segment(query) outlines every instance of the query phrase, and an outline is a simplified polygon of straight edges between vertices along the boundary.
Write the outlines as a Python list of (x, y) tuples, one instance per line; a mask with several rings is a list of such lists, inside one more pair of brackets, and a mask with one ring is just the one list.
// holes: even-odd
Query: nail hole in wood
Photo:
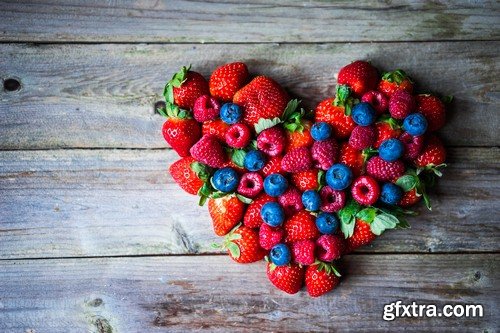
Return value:
[(156, 103), (155, 101), (154, 108), (154, 113), (159, 114), (157, 110), (163, 108), (165, 108), (166, 105), (165, 102), (161, 101), (157, 101)]
[(20, 90), (21, 86), (21, 84), (19, 81), (19, 80), (12, 78), (7, 78), (9, 79), (5, 79), (3, 83), (3, 87), (5, 91), (11, 92)]

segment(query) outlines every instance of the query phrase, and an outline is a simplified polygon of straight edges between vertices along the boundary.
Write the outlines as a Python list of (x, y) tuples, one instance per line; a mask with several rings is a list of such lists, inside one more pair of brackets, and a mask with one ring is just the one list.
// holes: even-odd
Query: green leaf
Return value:
[(256, 140), (252, 140), (248, 146), (248, 149), (255, 150), (257, 150), (257, 142)]
[(240, 149), (235, 149), (231, 157), (232, 160), (237, 166), (242, 167), (244, 166), (244, 161), (246, 154), (246, 153), (244, 150)]
[(453, 100), (454, 96), (450, 95), (446, 96), (443, 96), (442, 98), (442, 102), (446, 104), (450, 104)]
[(301, 101), (300, 101), (296, 99), (293, 99), (289, 101), (281, 117), (281, 120), (285, 122), (286, 121), (290, 119), (291, 117), (296, 111)]
[(396, 182), (396, 186), (397, 185), (402, 188), (404, 192), (407, 192), (416, 187), (418, 182), (418, 178), (414, 176), (410, 175), (403, 175), (405, 176), (401, 176)]
[(389, 229), (393, 229), (398, 225), (399, 221), (397, 217), (393, 215), (385, 213), (383, 213), (376, 216), (373, 221), (370, 225), (371, 230), (374, 234), (378, 235), (382, 234), (385, 230)]
[(213, 192), (210, 196), (211, 198), (216, 199), (221, 198), (230, 194), (228, 193), (223, 192), (219, 191), (215, 191), (217, 192)]
[(358, 212), (356, 215), (357, 218), (366, 222), (370, 224), (374, 219), (376, 216), (376, 208), (371, 207), (367, 207)]
[(396, 228), (402, 229), (406, 229), (411, 227), (407, 220), (401, 216), (398, 217), (399, 222)]
[(234, 242), (230, 242), (226, 245), (227, 247), (227, 248), (231, 254), (231, 256), (235, 258), (239, 258), (240, 256), (240, 250), (239, 246), (235, 243)]
[(361, 207), (355, 200), (351, 199), (347, 202), (347, 203), (339, 212), (339, 216), (345, 215), (350, 216), (355, 216), (357, 212), (361, 209)]
[(238, 194), (236, 194), (237, 198), (242, 202), (246, 204), (249, 204), (253, 202), (253, 200), (242, 195)]
[(340, 218), (340, 227), (343, 234), (346, 239), (352, 236), (354, 231), (355, 224), (355, 220), (354, 216), (352, 216), (348, 217)]
[(204, 205), (206, 202), (208, 198), (207, 196), (201, 195), (200, 196), (199, 203), (198, 201), (199, 206), (204, 206)]
[(204, 183), (208, 181), (211, 175), (211, 171), (213, 171), (208, 166), (199, 162), (192, 162), (190, 166), (192, 170), (196, 174), (199, 179), (204, 181)]
[(277, 117), (272, 119), (267, 119), (261, 118), (255, 126), (255, 130), (257, 134), (258, 134), (266, 129), (273, 127), (280, 123), (281, 123), (281, 119)]
[(326, 174), (324, 170), (319, 170), (318, 173), (317, 177), (317, 181), (320, 187), (324, 186), (326, 183)]

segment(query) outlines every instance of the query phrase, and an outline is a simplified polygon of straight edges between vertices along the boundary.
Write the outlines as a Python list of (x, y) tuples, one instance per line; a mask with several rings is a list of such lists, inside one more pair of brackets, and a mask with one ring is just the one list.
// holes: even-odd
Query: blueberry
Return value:
[(267, 194), (273, 197), (276, 197), (282, 195), (286, 190), (288, 186), (288, 183), (285, 177), (280, 174), (272, 174), (268, 176), (267, 176), (264, 181), (264, 189)]
[(245, 155), (244, 162), (244, 166), (247, 170), (252, 171), (258, 171), (263, 168), (266, 162), (265, 156), (261, 151), (255, 150), (251, 150)]
[(226, 103), (221, 107), (220, 112), (220, 118), (226, 123), (231, 125), (236, 123), (241, 119), (242, 115), (242, 109), (237, 104), (231, 103)]
[(395, 205), (400, 201), (403, 195), (403, 191), (402, 188), (392, 183), (386, 183), (382, 185), (381, 191), (380, 200), (386, 204)]
[(332, 134), (332, 129), (330, 125), (328, 123), (324, 122), (316, 122), (311, 128), (310, 132), (313, 139), (317, 141), (323, 141), (329, 139)]
[(260, 214), (264, 222), (265, 223), (272, 227), (276, 227), (281, 225), (284, 222), (285, 216), (284, 210), (280, 204), (276, 202), (268, 202), (262, 206)]
[(341, 163), (337, 163), (332, 166), (327, 170), (326, 177), (326, 182), (332, 189), (337, 190), (342, 190), (347, 188), (352, 182), (353, 176), (351, 169), (346, 165)]
[(318, 192), (314, 190), (306, 190), (302, 195), (302, 202), (305, 208), (306, 209), (310, 211), (315, 211), (319, 210), (321, 203), (321, 198)]
[(231, 192), (235, 191), (238, 185), (239, 181), (239, 176), (237, 172), (231, 168), (227, 167), (223, 168), (217, 170), (214, 174), (212, 178), (212, 184), (214, 188), (222, 192)]
[(289, 249), (288, 246), (282, 243), (279, 243), (272, 248), (270, 252), (270, 258), (272, 262), (273, 263), (277, 266), (283, 266), (289, 264), (291, 259), (291, 254)]
[(376, 117), (376, 113), (375, 109), (368, 103), (362, 102), (355, 105), (352, 110), (351, 115), (352, 118), (355, 123), (361, 126), (368, 126), (375, 122)]
[(393, 138), (385, 140), (381, 143), (381, 144), (379, 148), (379, 157), (388, 162), (392, 162), (397, 160), (398, 159), (402, 156), (404, 151), (404, 146), (403, 144), (400, 140)]
[(412, 113), (405, 118), (403, 122), (403, 129), (408, 133), (411, 135), (415, 136), (419, 136), (425, 133), (427, 129), (428, 123), (425, 117), (420, 113)]
[(319, 231), (323, 234), (331, 234), (335, 233), (339, 226), (339, 221), (336, 215), (332, 213), (321, 212), (316, 218), (316, 225)]

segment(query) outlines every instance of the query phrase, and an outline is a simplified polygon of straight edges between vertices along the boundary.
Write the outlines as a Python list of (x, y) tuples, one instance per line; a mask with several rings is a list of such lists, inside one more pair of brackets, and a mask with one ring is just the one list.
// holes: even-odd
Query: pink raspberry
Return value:
[(363, 149), (371, 147), (374, 143), (376, 139), (377, 135), (376, 131), (374, 126), (361, 126), (357, 125), (351, 133), (349, 140), (349, 145), (353, 148), (359, 150), (363, 150)]
[(278, 156), (284, 151), (286, 143), (286, 137), (282, 129), (277, 126), (273, 127), (265, 130), (260, 133), (257, 138), (257, 148), (266, 154), (270, 156)]
[(412, 113), (416, 106), (415, 98), (407, 90), (399, 89), (394, 92), (390, 98), (389, 103), (389, 112), (393, 118), (398, 119), (403, 119), (407, 117), (411, 113)]
[(315, 261), (315, 245), (314, 241), (310, 240), (301, 240), (295, 242), (291, 244), (292, 256), (294, 261), (299, 264), (304, 265), (312, 265)]
[(345, 240), (341, 237), (337, 235), (331, 235), (323, 235), (319, 237), (316, 241), (316, 254), (318, 258), (323, 261), (330, 262), (339, 259), (345, 251), (346, 247)]
[(289, 187), (282, 195), (278, 197), (278, 201), (283, 208), (287, 216), (292, 216), (294, 215), (303, 208), (301, 193), (299, 190), (294, 187)]
[(393, 162), (388, 162), (384, 160), (378, 156), (374, 156), (368, 160), (366, 166), (366, 170), (368, 174), (377, 180), (380, 181), (392, 182), (395, 181), (404, 174), (405, 170), (405, 164), (401, 160), (397, 160)]
[(400, 135), (399, 139), (403, 144), (405, 148), (403, 158), (411, 161), (415, 160), (418, 156), (423, 148), (424, 144), (424, 136), (413, 136), (406, 132), (405, 132)]
[(294, 173), (310, 170), (312, 168), (313, 162), (310, 150), (306, 147), (302, 147), (300, 148), (296, 148), (286, 153), (281, 162), (281, 166), (283, 171)]
[(267, 223), (262, 223), (259, 230), (259, 242), (261, 247), (266, 250), (271, 250), (271, 248), (280, 243), (284, 236), (284, 229), (280, 227), (272, 227), (266, 224)]
[(193, 115), (196, 121), (201, 122), (212, 120), (218, 117), (220, 110), (220, 104), (215, 98), (208, 95), (203, 95), (198, 97), (195, 102), (193, 108)]
[(361, 101), (364, 102), (369, 103), (376, 111), (378, 115), (380, 115), (384, 113), (387, 109), (389, 105), (389, 102), (386, 96), (382, 93), (378, 91), (369, 91), (362, 96)]
[(320, 193), (321, 201), (321, 205), (320, 210), (324, 212), (330, 212), (330, 213), (338, 211), (344, 207), (346, 198), (345, 197), (345, 193), (342, 191), (337, 191), (328, 186), (326, 186), (321, 189)]
[(226, 142), (230, 147), (237, 148), (243, 148), (247, 146), (250, 142), (252, 136), (251, 131), (248, 126), (242, 123), (238, 123), (230, 126), (227, 130), (225, 134), (225, 138)]
[(258, 173), (254, 172), (245, 173), (241, 178), (237, 190), (238, 193), (246, 197), (253, 198), (257, 196), (263, 189), (263, 180), (262, 176)]
[(311, 153), (315, 168), (318, 168), (324, 170), (328, 170), (337, 160), (338, 151), (338, 147), (337, 143), (334, 138), (322, 141), (315, 141), (311, 149)]

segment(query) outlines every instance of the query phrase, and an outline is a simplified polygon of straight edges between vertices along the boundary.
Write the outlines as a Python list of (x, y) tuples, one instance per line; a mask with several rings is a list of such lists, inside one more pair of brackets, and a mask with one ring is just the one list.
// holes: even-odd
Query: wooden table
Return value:
[[(103, 332), (274, 331), (329, 331), (494, 332), (498, 330), (499, 268), (499, 103), (500, 5), (493, 1), (424, 3), (420, 1), (353, 2), (291, 1), (279, 5), (272, 1), (239, 2), (143, 1), (47, 1), (35, 3), (0, 0), (0, 77), (4, 84), (0, 97), (0, 332)], [(313, 300), (303, 292), (291, 297), (272, 287), (264, 274), (265, 264), (238, 265), (209, 246), (216, 240), (205, 208), (196, 207), (196, 198), (181, 193), (165, 170), (176, 157), (160, 137), (162, 118), (153, 111), (166, 80), (182, 65), (190, 63), (206, 76), (218, 64), (235, 60), (245, 60), (253, 73), (269, 73), (309, 107), (332, 95), (335, 84), (334, 74), (340, 67), (355, 59), (368, 59), (385, 71), (403, 66), (425, 89), (455, 96), (448, 123), (442, 133), (449, 150), (449, 166), (433, 197), (434, 210), (411, 219), (412, 230), (387, 232), (370, 246), (346, 257), (342, 268), (348, 273), (337, 291)], [(428, 304), (483, 304), (484, 318), (400, 318), (390, 322), (382, 321), (383, 305), (398, 300)]]

